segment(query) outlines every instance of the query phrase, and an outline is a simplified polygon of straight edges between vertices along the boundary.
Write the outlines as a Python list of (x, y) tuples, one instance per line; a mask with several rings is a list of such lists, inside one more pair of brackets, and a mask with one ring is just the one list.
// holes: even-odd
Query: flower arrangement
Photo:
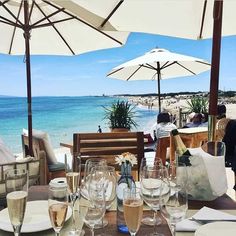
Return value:
[(137, 164), (137, 159), (135, 155), (131, 153), (127, 152), (126, 152), (122, 153), (123, 154), (116, 156), (118, 157), (115, 157), (116, 164), (119, 164), (120, 166), (125, 164), (128, 165), (135, 166), (133, 165)]

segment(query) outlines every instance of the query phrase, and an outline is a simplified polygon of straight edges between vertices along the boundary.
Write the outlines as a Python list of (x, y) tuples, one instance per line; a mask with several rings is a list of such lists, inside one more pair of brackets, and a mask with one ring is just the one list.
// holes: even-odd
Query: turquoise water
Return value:
[[(106, 123), (107, 121), (103, 120), (104, 114), (104, 108), (101, 106), (107, 106), (113, 102), (113, 101), (119, 99), (112, 97), (99, 97), (88, 96), (84, 97), (33, 97), (32, 104), (33, 128), (47, 131), (49, 134), (54, 148), (58, 148), (60, 142), (68, 142), (72, 141), (73, 132), (97, 132), (99, 124), (101, 127), (103, 132), (109, 131), (108, 125)], [(0, 97), (0, 136), (8, 146), (14, 153), (22, 152), (21, 137), (22, 129), (27, 127), (27, 98), (11, 97)], [(139, 125), (137, 129), (133, 130), (146, 131), (153, 125), (157, 113), (153, 109), (152, 111), (136, 107), (136, 121)]]

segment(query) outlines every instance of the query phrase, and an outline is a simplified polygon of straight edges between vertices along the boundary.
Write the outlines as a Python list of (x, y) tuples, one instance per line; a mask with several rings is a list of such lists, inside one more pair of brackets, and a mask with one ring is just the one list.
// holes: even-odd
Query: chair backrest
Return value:
[[(35, 159), (39, 159), (39, 155), (40, 151), (45, 151), (44, 144), (42, 140), (40, 139), (38, 139), (33, 137), (32, 139), (33, 149), (33, 154)], [(29, 156), (29, 139), (27, 135), (22, 134), (22, 145), (23, 155), (25, 158), (28, 154)], [(46, 152), (45, 153), (46, 155)]]
[(106, 158), (109, 164), (116, 166), (115, 165), (114, 157), (124, 152), (129, 152), (137, 155), (137, 159), (138, 165), (134, 166), (134, 169), (139, 170), (140, 164), (142, 159), (144, 155), (144, 137), (143, 132), (122, 132), (116, 133), (112, 132), (110, 133), (75, 133), (73, 136), (73, 152), (74, 162), (73, 167), (76, 171), (77, 167), (77, 157), (80, 156), (82, 163), (87, 159), (91, 157), (99, 157)]
[(227, 125), (230, 120), (229, 118), (223, 118), (219, 120), (218, 120), (216, 124), (217, 136), (217, 140), (221, 141), (223, 138), (225, 134), (226, 128)]
[(168, 136), (166, 137), (162, 137), (158, 138), (157, 143), (156, 155), (155, 158), (159, 158), (161, 159), (163, 164), (165, 165), (167, 154), (167, 150), (170, 146), (170, 137)]

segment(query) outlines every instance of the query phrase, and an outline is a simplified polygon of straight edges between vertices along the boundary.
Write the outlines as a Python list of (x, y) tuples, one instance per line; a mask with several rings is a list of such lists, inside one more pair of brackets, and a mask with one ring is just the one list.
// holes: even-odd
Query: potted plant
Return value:
[(137, 123), (134, 121), (135, 113), (134, 108), (135, 110), (136, 106), (131, 104), (127, 101), (119, 101), (119, 100), (112, 103), (110, 107), (104, 107), (105, 111), (105, 114), (104, 119), (107, 119), (108, 121), (109, 126), (112, 132), (123, 132), (128, 131), (133, 127), (137, 127)]

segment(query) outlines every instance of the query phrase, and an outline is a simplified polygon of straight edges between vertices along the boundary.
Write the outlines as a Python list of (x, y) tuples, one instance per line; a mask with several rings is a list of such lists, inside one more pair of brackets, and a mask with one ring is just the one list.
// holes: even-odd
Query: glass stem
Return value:
[(22, 225), (18, 226), (13, 226), (14, 232), (14, 236), (20, 236), (21, 226)]
[(171, 227), (172, 235), (175, 236), (176, 236), (176, 224), (171, 223)]
[(157, 211), (154, 211), (154, 218), (153, 216), (154, 224), (154, 235), (157, 231), (157, 218), (156, 220), (157, 216)]
[(60, 236), (60, 233), (59, 232), (55, 232), (55, 236)]
[(92, 236), (96, 235), (94, 233), (94, 227), (91, 227), (91, 236)]

